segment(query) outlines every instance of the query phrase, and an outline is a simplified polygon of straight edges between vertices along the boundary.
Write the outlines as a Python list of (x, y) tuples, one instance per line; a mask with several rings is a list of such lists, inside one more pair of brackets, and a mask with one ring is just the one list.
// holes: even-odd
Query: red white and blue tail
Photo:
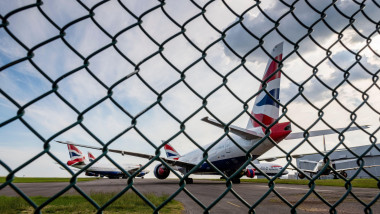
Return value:
[[(260, 87), (260, 91), (265, 83), (267, 84), (266, 91), (263, 90), (260, 94), (257, 95), (253, 108), (252, 113), (251, 113), (253, 117), (262, 123), (267, 126), (273, 123), (279, 116), (279, 104), (275, 100), (279, 101), (280, 87), (281, 73), (279, 69), (278, 71), (279, 64), (278, 62), (282, 60), (283, 44), (282, 42), (277, 44), (272, 51), (271, 56), (276, 59), (276, 61), (271, 58), (269, 60), (262, 80), (263, 82)], [(247, 129), (253, 129), (251, 128), (261, 127), (260, 124), (251, 118), (248, 122)]]
[(95, 160), (95, 156), (90, 152), (88, 152), (88, 157), (90, 162), (91, 162)]
[(169, 144), (164, 145), (164, 149), (166, 153), (167, 158), (175, 160), (177, 160), (181, 157), (179, 153), (168, 143)]
[(84, 164), (85, 158), (85, 157), (79, 149), (73, 145), (69, 144), (67, 144), (69, 152), (70, 157), (71, 161), (70, 159), (67, 163), (67, 165), (71, 166), (74, 165), (79, 165)]

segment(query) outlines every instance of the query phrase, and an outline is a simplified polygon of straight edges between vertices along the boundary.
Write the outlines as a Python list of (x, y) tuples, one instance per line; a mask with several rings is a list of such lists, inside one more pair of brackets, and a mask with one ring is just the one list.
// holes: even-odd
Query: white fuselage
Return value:
[[(326, 162), (325, 164), (322, 158), (321, 160), (316, 163), (316, 167), (315, 165), (313, 172), (314, 170), (314, 173), (318, 173), (319, 171), (323, 170), (324, 166), (325, 168)], [(333, 167), (331, 161), (329, 165), (329, 166), (326, 170), (326, 173), (329, 174), (330, 170), (329, 171), (329, 167), (332, 169)]]
[[(220, 170), (229, 174), (233, 173), (247, 161), (246, 155), (248, 151), (254, 147), (258, 143), (263, 139), (247, 140), (235, 135), (231, 134), (230, 135), (234, 140), (242, 149), (235, 145), (233, 141), (227, 137), (223, 139), (215, 145), (207, 152), (208, 156), (207, 158), (203, 158), (205, 152), (198, 149), (184, 155), (179, 158), (180, 161), (191, 163), (196, 165), (200, 163), (203, 159), (207, 159), (215, 166)], [(275, 145), (267, 139), (266, 139), (250, 152), (253, 158), (253, 160), (263, 154)], [(216, 174), (216, 170), (206, 162), (203, 163), (198, 170), (193, 173), (208, 174)], [(190, 170), (180, 167), (176, 167), (180, 172), (185, 173)], [(207, 149), (213, 144), (208, 144), (203, 148)]]
[[(255, 163), (256, 168), (260, 169), (261, 170), (256, 170), (253, 166), (249, 165), (248, 166), (247, 168), (250, 169), (254, 169), (256, 177), (257, 176), (263, 176), (264, 174), (263, 173), (265, 173), (266, 175), (271, 176), (273, 176), (279, 174), (283, 168), (281, 165), (274, 163)], [(286, 170), (284, 170), (282, 174), (283, 175), (284, 175), (288, 174), (288, 171)], [(262, 174), (260, 171), (263, 171), (261, 172), (263, 172)]]
[[(104, 164), (96, 163), (85, 170), (87, 175), (94, 174), (93, 176), (97, 176), (116, 177), (125, 177), (125, 175), (120, 169), (115, 166), (108, 164)], [(127, 164), (125, 165), (121, 165), (121, 166), (125, 171), (129, 172), (129, 171), (140, 167), (139, 165)], [(137, 177), (141, 177), (148, 173), (150, 171), (145, 170), (138, 174)], [(87, 164), (83, 164), (81, 165), (75, 165), (71, 166), (80, 169), (84, 168)]]

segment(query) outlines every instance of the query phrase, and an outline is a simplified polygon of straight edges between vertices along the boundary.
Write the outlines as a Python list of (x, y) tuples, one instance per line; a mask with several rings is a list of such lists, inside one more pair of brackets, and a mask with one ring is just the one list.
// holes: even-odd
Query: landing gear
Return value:
[(193, 179), (191, 178), (186, 178), (185, 180), (186, 184), (193, 184)]
[(343, 171), (341, 171), (340, 174), (345, 178), (347, 178), (348, 174), (347, 176), (347, 172)]

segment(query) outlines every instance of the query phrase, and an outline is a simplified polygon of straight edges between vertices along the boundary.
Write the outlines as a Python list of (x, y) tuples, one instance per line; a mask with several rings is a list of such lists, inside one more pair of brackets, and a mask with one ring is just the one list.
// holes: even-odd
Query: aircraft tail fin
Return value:
[(90, 162), (91, 162), (95, 160), (95, 156), (90, 152), (88, 152), (88, 157)]
[(178, 158), (181, 157), (179, 153), (168, 143), (165, 146), (164, 144), (164, 149), (166, 153), (167, 157), (167, 158), (175, 160), (176, 160), (180, 159)]
[(85, 164), (84, 161), (85, 161), (85, 157), (79, 149), (73, 145), (69, 144), (67, 144), (70, 157), (70, 159), (67, 163), (67, 165), (71, 166), (74, 165), (81, 165)]
[(279, 116), (279, 104), (277, 103), (279, 100), (280, 89), (281, 71), (277, 69), (279, 69), (279, 64), (278, 62), (282, 60), (283, 42), (281, 42), (274, 47), (271, 54), (272, 58), (270, 57), (259, 89), (261, 90), (266, 83), (266, 88), (257, 95), (252, 111), (252, 116), (248, 122), (246, 129), (250, 129), (258, 127), (262, 126), (252, 118), (254, 118), (259, 121), (266, 126), (268, 126), (274, 122)]

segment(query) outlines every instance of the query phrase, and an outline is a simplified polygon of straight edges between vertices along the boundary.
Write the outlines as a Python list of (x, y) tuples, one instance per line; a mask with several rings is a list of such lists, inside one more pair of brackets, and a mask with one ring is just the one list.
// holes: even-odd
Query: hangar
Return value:
[[(308, 154), (310, 155), (305, 155), (296, 159), (297, 167), (301, 169), (313, 170), (316, 164), (303, 162), (300, 160), (315, 161), (319, 161), (324, 157), (319, 154)], [(365, 162), (364, 166), (380, 165), (380, 152), (375, 146), (362, 158)], [(349, 151), (345, 149), (341, 149), (334, 152), (329, 156), (331, 160), (340, 160), (355, 159), (356, 157)], [(348, 162), (334, 164), (336, 169), (342, 169), (356, 167), (358, 166), (356, 161), (346, 161)], [(364, 146), (354, 147), (350, 148), (353, 153), (360, 155), (370, 148), (370, 145), (366, 145)], [(373, 176), (380, 177), (380, 166), (378, 167), (367, 168), (365, 169), (373, 175)], [(370, 176), (365, 172), (362, 169), (356, 178), (370, 178)], [(349, 177), (353, 176), (358, 170), (348, 170), (346, 172)], [(334, 178), (334, 175), (329, 175), (325, 176), (321, 176), (321, 179), (330, 179)], [(380, 144), (376, 144), (377, 147), (380, 148)]]

